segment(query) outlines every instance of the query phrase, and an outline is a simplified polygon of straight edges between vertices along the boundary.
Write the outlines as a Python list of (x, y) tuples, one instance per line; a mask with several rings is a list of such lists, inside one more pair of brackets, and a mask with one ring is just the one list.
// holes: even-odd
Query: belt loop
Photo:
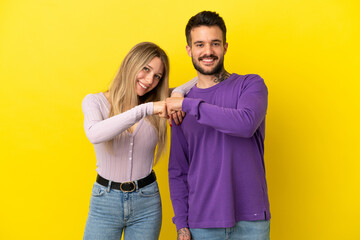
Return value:
[(137, 192), (139, 188), (138, 185), (138, 181), (136, 180), (134, 182), (135, 184), (135, 188)]
[(111, 185), (112, 181), (110, 179), (109, 181), (107, 189), (108, 194), (109, 193), (111, 188)]

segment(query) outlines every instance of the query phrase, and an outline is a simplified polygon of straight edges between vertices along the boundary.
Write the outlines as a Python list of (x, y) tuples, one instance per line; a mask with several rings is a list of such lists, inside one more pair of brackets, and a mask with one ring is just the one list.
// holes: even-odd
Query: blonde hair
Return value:
[[(119, 69), (108, 90), (111, 107), (108, 118), (124, 112), (140, 104), (148, 102), (160, 101), (165, 100), (169, 92), (168, 79), (169, 81), (169, 63), (167, 55), (160, 47), (153, 43), (147, 42), (143, 42), (134, 46), (124, 58)], [(136, 92), (136, 76), (154, 57), (159, 57), (164, 65), (164, 71), (161, 79), (155, 88), (141, 97), (138, 96)], [(157, 131), (158, 137), (158, 143), (156, 152), (155, 165), (165, 150), (166, 144), (167, 130), (166, 119), (160, 117), (156, 115), (147, 116), (147, 118)], [(107, 145), (112, 149), (113, 140), (110, 140)]]

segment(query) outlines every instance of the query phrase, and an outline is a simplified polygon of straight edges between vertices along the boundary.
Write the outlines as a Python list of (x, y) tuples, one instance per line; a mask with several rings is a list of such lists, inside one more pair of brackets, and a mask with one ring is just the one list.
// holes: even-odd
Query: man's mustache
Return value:
[(205, 58), (214, 58), (212, 59), (216, 60), (219, 58), (217, 56), (210, 54), (212, 55), (205, 55), (198, 58), (199, 60), (199, 61), (204, 59)]

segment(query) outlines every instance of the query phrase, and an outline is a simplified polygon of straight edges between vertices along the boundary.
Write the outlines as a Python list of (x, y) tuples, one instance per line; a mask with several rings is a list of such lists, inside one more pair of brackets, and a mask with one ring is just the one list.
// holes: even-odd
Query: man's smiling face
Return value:
[(228, 44), (223, 42), (223, 34), (221, 30), (218, 26), (201, 26), (191, 29), (191, 46), (187, 46), (186, 48), (189, 56), (192, 57), (192, 61), (195, 68), (200, 74), (207, 75), (212, 75), (220, 73), (222, 71), (223, 67), (224, 56), (226, 52)]

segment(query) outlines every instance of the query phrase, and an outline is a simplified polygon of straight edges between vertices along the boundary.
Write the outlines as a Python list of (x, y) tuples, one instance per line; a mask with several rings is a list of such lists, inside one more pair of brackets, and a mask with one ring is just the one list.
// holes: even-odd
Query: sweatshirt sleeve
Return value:
[(262, 78), (257, 75), (252, 75), (246, 79), (239, 92), (238, 101), (236, 108), (226, 108), (207, 103), (200, 99), (185, 98), (182, 104), (182, 110), (187, 113), (195, 117), (200, 124), (206, 125), (214, 128), (219, 131), (230, 135), (247, 138), (251, 138), (265, 117), (267, 109), (267, 99), (268, 93), (267, 88)]
[(101, 106), (94, 94), (88, 94), (84, 99), (82, 103), (82, 108), (84, 116), (84, 127), (86, 135), (92, 144), (96, 144), (110, 140), (121, 133), (129, 128), (137, 122), (148, 115), (151, 115), (153, 112), (153, 103), (151, 102), (139, 105), (127, 111), (112, 117), (108, 118), (104, 118), (101, 111)]
[(182, 94), (184, 97), (191, 89), (191, 88), (195, 86), (198, 81), (198, 77), (196, 77), (186, 83), (180, 86), (175, 88), (172, 92), (173, 93), (177, 92), (178, 93)]
[(188, 197), (189, 193), (187, 179), (189, 167), (188, 154), (188, 149), (187, 142), (180, 126), (174, 125), (172, 128), (170, 153), (168, 169), (169, 173), (169, 179), (170, 195), (175, 215), (173, 218), (173, 221), (176, 226), (177, 230), (188, 226)]

